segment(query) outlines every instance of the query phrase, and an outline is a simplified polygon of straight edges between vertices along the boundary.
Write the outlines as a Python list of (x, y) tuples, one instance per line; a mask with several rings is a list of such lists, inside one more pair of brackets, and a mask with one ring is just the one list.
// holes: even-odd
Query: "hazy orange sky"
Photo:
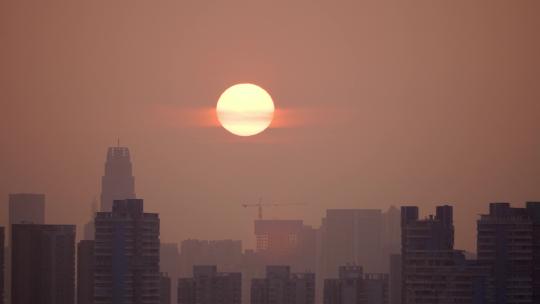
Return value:
[[(540, 1), (439, 1), (427, 0), (386, 2), (338, 1), (114, 1), (0, 1), (0, 201), (1, 223), (6, 224), (8, 192), (41, 192), (47, 195), (47, 222), (81, 224), (89, 219), (91, 198), (98, 197), (107, 147), (115, 144), (118, 136), (131, 150), (138, 197), (145, 199), (145, 210), (161, 213), (162, 241), (180, 241), (188, 237), (211, 239), (232, 238), (245, 240), (245, 247), (252, 247), (255, 209), (243, 209), (239, 204), (257, 200), (310, 203), (306, 206), (272, 208), (264, 211), (271, 218), (300, 218), (317, 227), (326, 208), (384, 208), (405, 203), (419, 205), (423, 213), (432, 212), (434, 205), (448, 201), (455, 205), (457, 248), (475, 248), (475, 220), (491, 201), (510, 201), (521, 206), (525, 200), (540, 200)], [(237, 137), (212, 124), (212, 109), (225, 88), (239, 82), (257, 83), (272, 95), (278, 112), (279, 125), (249, 139)]]

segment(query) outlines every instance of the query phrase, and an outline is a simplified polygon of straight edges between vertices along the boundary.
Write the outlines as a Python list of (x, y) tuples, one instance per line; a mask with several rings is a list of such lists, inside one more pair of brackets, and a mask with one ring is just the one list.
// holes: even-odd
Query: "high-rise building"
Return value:
[(339, 266), (348, 264), (363, 265), (366, 272), (379, 273), (384, 269), (383, 264), (388, 262), (382, 258), (382, 214), (381, 210), (361, 209), (328, 209), (323, 222), (322, 231), (322, 274), (324, 278), (338, 277), (338, 270)]
[(75, 297), (75, 225), (52, 225), (14, 224), (12, 228), (12, 293), (11, 304), (73, 304)]
[(237, 272), (233, 273), (217, 272), (217, 267), (215, 266), (193, 266), (193, 278), (180, 278), (178, 281), (178, 304), (241, 304), (242, 300), (241, 297), (241, 273)]
[(509, 203), (492, 203), (489, 207), (489, 214), (483, 214), (477, 222), (477, 251), (479, 263), (490, 267), (490, 290), (493, 294), (493, 303), (540, 303), (539, 278), (539, 240), (538, 236), (540, 224), (540, 203), (529, 202), (525, 208), (512, 208)]
[(401, 266), (402, 259), (400, 254), (392, 254), (390, 257), (390, 261), (389, 284), (389, 304), (401, 304), (402, 296), (401, 297), (402, 285), (401, 287), (402, 280), (401, 276), (402, 268), (402, 264)]
[(45, 224), (45, 194), (21, 193), (9, 194), (9, 224), (6, 233), (7, 246), (5, 260), (6, 269), (5, 282), (5, 297), (8, 303), (10, 302), (11, 286), (11, 238), (11, 225), (16, 224), (30, 223), (37, 224)]
[(364, 274), (361, 266), (351, 265), (339, 266), (339, 278), (335, 279), (325, 279), (324, 284), (324, 304), (388, 304), (388, 276), (385, 274)]
[(107, 157), (105, 165), (105, 173), (102, 178), (101, 189), (101, 212), (110, 212), (113, 204), (113, 200), (122, 200), (135, 198), (135, 179), (132, 173), (132, 166), (130, 158), (130, 153), (128, 147), (108, 147)]
[(4, 304), (4, 296), (5, 298), (4, 292), (4, 288), (5, 264), (4, 254), (5, 250), (5, 231), (4, 227), (0, 227), (0, 250), (1, 248), (0, 257), (0, 304)]
[(533, 266), (532, 272), (533, 285), (532, 283), (533, 293), (533, 303), (540, 303), (540, 202), (526, 202), (526, 208), (528, 213), (531, 218), (533, 226), (533, 233), (532, 238), (533, 242), (532, 246), (533, 252), (533, 258), (532, 262)]
[(112, 212), (97, 212), (95, 220), (95, 244), (94, 303), (101, 304), (121, 303), (126, 304), (160, 304), (160, 273), (159, 266), (160, 248), (159, 233), (160, 223), (158, 214), (152, 213), (143, 213), (143, 199), (128, 199), (124, 200), (114, 200)]
[(94, 304), (94, 273), (95, 269), (94, 242), (93, 240), (80, 240), (77, 246), (77, 304)]
[(431, 215), (424, 219), (419, 219), (418, 207), (405, 206), (401, 208), (402, 224), (402, 294), (402, 304), (423, 303), (482, 303), (485, 299), (486, 268), (476, 265), (475, 261), (467, 261), (462, 251), (454, 250), (454, 231), (452, 206), (437, 206), (435, 216)]
[(266, 277), (259, 279), (252, 279), (251, 288), (251, 304), (315, 304), (315, 273), (290, 273), (290, 266), (267, 266), (266, 271)]
[(172, 304), (171, 299), (171, 278), (165, 273), (161, 273), (160, 278), (160, 303), (163, 304)]

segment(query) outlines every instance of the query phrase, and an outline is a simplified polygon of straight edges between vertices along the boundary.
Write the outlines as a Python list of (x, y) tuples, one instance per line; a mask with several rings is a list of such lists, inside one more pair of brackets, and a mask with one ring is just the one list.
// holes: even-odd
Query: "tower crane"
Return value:
[(278, 206), (286, 206), (303, 205), (307, 205), (304, 203), (262, 203), (262, 199), (259, 199), (258, 203), (249, 204), (248, 203), (240, 205), (245, 208), (252, 207), (258, 207), (258, 219), (261, 220), (263, 219), (263, 206), (271, 207)]

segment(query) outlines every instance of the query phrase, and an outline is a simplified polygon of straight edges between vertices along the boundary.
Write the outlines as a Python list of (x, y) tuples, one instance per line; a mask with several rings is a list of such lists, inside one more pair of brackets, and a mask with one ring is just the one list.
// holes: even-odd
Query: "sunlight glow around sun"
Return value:
[(225, 90), (220, 97), (217, 103), (216, 109), (218, 120), (225, 129), (234, 134), (240, 136), (250, 136), (255, 135), (263, 131), (269, 126), (272, 121), (275, 109), (271, 96), (263, 89), (257, 85), (246, 83), (234, 85)]

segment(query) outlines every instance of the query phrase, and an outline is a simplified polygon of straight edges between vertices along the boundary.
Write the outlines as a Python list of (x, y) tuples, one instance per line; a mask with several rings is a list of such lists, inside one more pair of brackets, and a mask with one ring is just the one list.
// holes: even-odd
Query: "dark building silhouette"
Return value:
[(160, 223), (158, 214), (152, 213), (143, 213), (143, 199), (128, 199), (124, 200), (114, 200), (112, 212), (97, 212), (95, 220), (95, 255), (94, 290), (94, 304), (110, 304), (114, 303), (133, 304), (137, 303), (154, 304), (160, 304), (160, 272), (159, 268), (160, 246), (159, 235)]
[(214, 265), (201, 265), (193, 267), (193, 277), (189, 278), (180, 278), (178, 281), (178, 304), (239, 304), (242, 302), (241, 291), (242, 282), (241, 273), (237, 272), (217, 272), (217, 267)]
[(339, 278), (335, 279), (325, 279), (324, 284), (324, 304), (388, 304), (388, 276), (384, 274), (364, 274), (361, 266), (351, 265), (339, 267)]
[(532, 221), (533, 227), (533, 242), (532, 246), (533, 252), (533, 262), (532, 260), (533, 267), (533, 271), (532, 276), (533, 282), (532, 286), (533, 290), (533, 303), (540, 303), (540, 202), (526, 202), (526, 208)]
[(11, 288), (11, 248), (11, 228), (13, 224), (21, 224), (26, 223), (41, 224), (45, 223), (45, 194), (23, 193), (17, 193), (15, 194), (9, 194), (9, 223), (6, 234), (7, 236), (7, 245), (5, 261), (6, 260), (5, 292), (7, 301), (9, 303)]
[(12, 228), (12, 294), (11, 304), (73, 304), (75, 297), (75, 225), (52, 225), (14, 224)]
[(266, 278), (252, 279), (251, 288), (251, 304), (315, 304), (315, 273), (290, 273), (290, 266), (267, 266), (266, 271)]
[(419, 219), (418, 207), (405, 206), (401, 208), (402, 226), (402, 304), (417, 303), (484, 303), (487, 297), (485, 293), (487, 277), (487, 268), (477, 265), (476, 261), (466, 260), (463, 251), (454, 250), (454, 239), (453, 210), (451, 206), (444, 205), (436, 207), (436, 216), (431, 215), (424, 219)]
[(7, 234), (7, 246), (5, 260), (6, 267), (5, 294), (8, 304), (11, 297), (11, 234), (11, 228), (13, 224), (21, 224), (26, 223), (41, 224), (45, 223), (45, 194), (23, 193), (9, 194), (9, 222)]
[(401, 282), (402, 284), (402, 278), (401, 274), (402, 270), (402, 264), (401, 266), (402, 259), (400, 254), (392, 254), (390, 257), (390, 261), (389, 284), (389, 304), (401, 304), (402, 297), (401, 295), (402, 287)]
[(77, 246), (77, 304), (90, 304), (94, 303), (94, 275), (95, 267), (94, 244), (94, 240), (80, 240)]
[(5, 298), (4, 290), (4, 286), (5, 266), (5, 259), (4, 255), (5, 249), (5, 228), (0, 226), (0, 250), (1, 248), (0, 257), (0, 304), (4, 304), (4, 296)]
[(539, 276), (539, 241), (538, 235), (540, 224), (540, 203), (529, 202), (525, 208), (512, 208), (509, 203), (492, 203), (489, 207), (489, 214), (482, 215), (477, 222), (477, 251), (479, 264), (490, 266), (490, 290), (493, 294), (493, 303), (540, 303)]
[(101, 187), (101, 212), (110, 212), (114, 200), (130, 199), (135, 198), (135, 179), (132, 173), (132, 166), (130, 158), (130, 153), (128, 147), (108, 147), (107, 157), (105, 165), (105, 173), (102, 178)]
[(163, 304), (172, 304), (171, 299), (171, 278), (165, 273), (161, 273), (160, 278), (160, 303)]

